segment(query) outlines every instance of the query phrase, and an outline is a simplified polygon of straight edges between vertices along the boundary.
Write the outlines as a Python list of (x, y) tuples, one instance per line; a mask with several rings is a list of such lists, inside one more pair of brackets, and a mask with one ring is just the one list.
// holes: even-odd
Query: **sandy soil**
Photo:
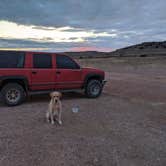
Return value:
[[(27, 102), (22, 105), (15, 107), (7, 107), (1, 104), (0, 107), (0, 166), (165, 166), (166, 164), (166, 58), (115, 58), (103, 59), (81, 60), (81, 63), (85, 65), (99, 67), (105, 70), (108, 82), (105, 87), (102, 96), (96, 99), (86, 99), (83, 94), (75, 93), (67, 93), (63, 95), (63, 126), (53, 125), (45, 123), (45, 113), (49, 100), (48, 95), (36, 96), (29, 98)], [(80, 109), (79, 113), (72, 113), (71, 109), (73, 105), (78, 105)]]

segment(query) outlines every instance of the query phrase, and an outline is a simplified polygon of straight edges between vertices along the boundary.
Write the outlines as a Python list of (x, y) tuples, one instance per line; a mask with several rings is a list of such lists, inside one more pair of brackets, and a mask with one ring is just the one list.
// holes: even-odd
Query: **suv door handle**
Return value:
[(61, 72), (60, 71), (56, 71), (56, 74), (61, 74)]
[(36, 71), (32, 71), (32, 74), (36, 74), (38, 72)]

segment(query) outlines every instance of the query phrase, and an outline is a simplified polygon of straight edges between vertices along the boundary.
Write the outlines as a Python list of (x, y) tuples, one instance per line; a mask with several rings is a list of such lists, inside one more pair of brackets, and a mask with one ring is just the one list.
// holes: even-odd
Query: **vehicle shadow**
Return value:
[[(51, 99), (49, 94), (37, 94), (35, 95), (29, 96), (25, 102), (20, 105), (26, 105), (33, 104), (37, 103), (36, 104), (43, 102), (41, 103), (49, 103), (50, 99)], [(73, 100), (88, 99), (83, 92), (64, 92), (66, 93), (62, 93), (62, 99), (61, 99), (62, 101), (66, 100), (70, 100), (68, 101)], [(0, 107), (8, 107), (4, 104), (3, 103), (0, 99)], [(103, 96), (110, 96), (105, 92), (103, 92)]]
[[(29, 103), (45, 102), (49, 102), (50, 100), (51, 99), (49, 94), (39, 94), (41, 95), (37, 95), (29, 96), (26, 102), (26, 103), (31, 104)], [(66, 92), (62, 94), (62, 100), (66, 100), (81, 99), (85, 98), (87, 97), (83, 94), (85, 93), (77, 92)]]

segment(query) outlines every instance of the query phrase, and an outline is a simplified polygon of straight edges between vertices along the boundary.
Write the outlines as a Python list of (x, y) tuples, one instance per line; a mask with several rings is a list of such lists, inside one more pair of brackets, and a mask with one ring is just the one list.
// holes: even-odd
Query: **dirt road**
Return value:
[[(100, 98), (96, 99), (87, 99), (82, 94), (76, 93), (68, 93), (63, 95), (63, 126), (47, 124), (44, 119), (49, 99), (48, 95), (38, 96), (34, 96), (21, 106), (13, 107), (7, 107), (1, 104), (0, 107), (0, 166), (165, 166), (166, 164), (166, 60), (162, 58), (140, 59), (108, 59), (82, 60), (81, 63), (102, 68), (107, 72), (106, 76), (108, 81)], [(71, 109), (73, 105), (78, 105), (80, 109), (79, 113), (72, 113)]]

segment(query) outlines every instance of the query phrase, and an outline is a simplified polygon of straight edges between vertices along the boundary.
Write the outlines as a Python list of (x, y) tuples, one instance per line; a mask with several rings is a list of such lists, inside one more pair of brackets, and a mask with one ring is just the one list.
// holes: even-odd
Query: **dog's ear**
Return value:
[(61, 92), (57, 92), (59, 93), (59, 98), (63, 97), (62, 96), (62, 93)]
[(53, 97), (53, 93), (55, 92), (51, 92), (50, 95), (51, 99)]

